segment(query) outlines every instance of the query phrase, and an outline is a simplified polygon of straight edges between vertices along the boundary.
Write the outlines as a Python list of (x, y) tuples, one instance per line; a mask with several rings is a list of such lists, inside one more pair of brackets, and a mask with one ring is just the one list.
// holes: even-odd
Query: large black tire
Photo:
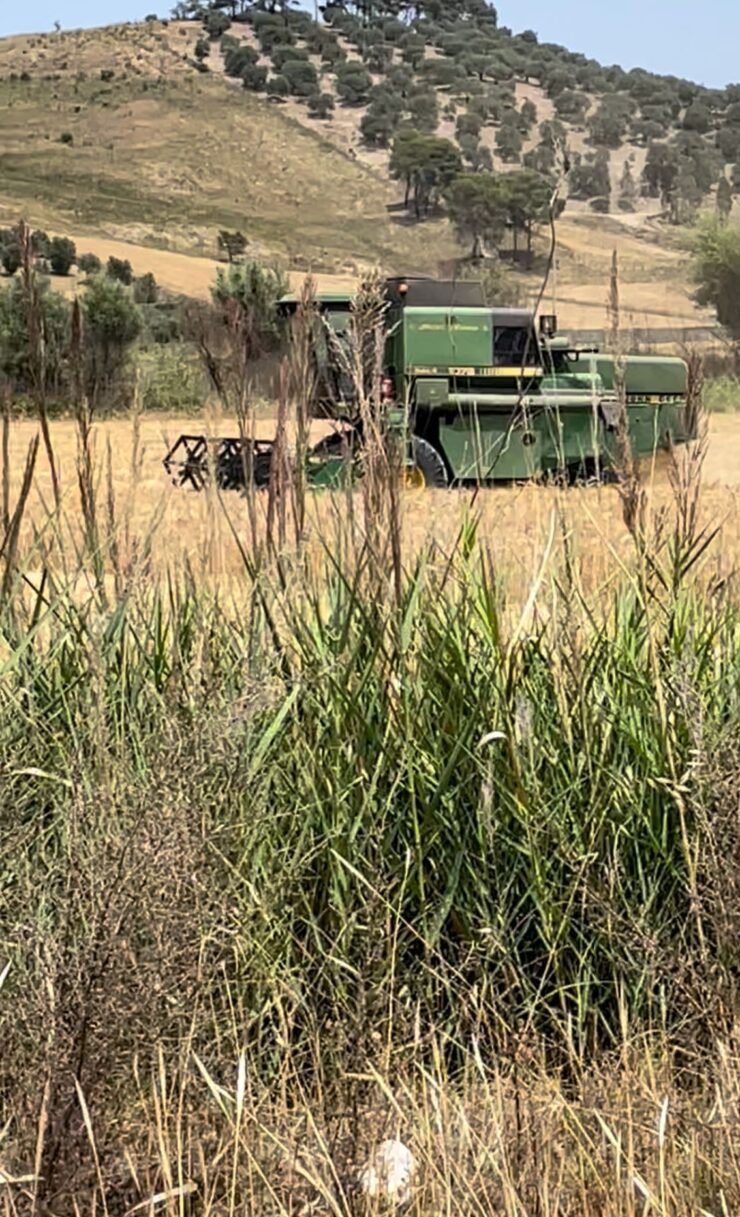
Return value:
[(413, 435), (411, 439), (413, 466), (423, 477), (425, 486), (431, 488), (447, 488), (449, 484), (448, 470), (441, 456), (431, 443), (419, 436)]

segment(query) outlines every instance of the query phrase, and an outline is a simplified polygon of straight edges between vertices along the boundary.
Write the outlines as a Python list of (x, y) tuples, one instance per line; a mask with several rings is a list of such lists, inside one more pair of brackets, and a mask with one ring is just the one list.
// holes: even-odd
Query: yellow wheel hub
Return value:
[(408, 465), (403, 468), (402, 483), (406, 489), (416, 490), (423, 489), (426, 485), (423, 473), (417, 466), (412, 465)]

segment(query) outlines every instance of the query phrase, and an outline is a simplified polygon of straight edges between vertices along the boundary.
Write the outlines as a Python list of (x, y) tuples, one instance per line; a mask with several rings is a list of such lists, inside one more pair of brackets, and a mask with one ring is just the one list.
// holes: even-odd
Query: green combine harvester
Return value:
[[(589, 479), (613, 472), (619, 456), (619, 404), (615, 388), (615, 359), (593, 348), (578, 348), (558, 336), (556, 319), (522, 310), (486, 307), (480, 284), (407, 277), (386, 280), (385, 359), (377, 408), (385, 433), (402, 444), (406, 483), (434, 487), (552, 478)], [(350, 294), (321, 294), (317, 300), (317, 317), (313, 350), (317, 387), (312, 414), (335, 419), (340, 426), (307, 454), (307, 481), (316, 488), (341, 484), (350, 468), (361, 469), (363, 429), (355, 390), (341, 354), (348, 341), (353, 304)], [(673, 357), (627, 356), (622, 360), (629, 434), (633, 454), (644, 458), (694, 437), (687, 400), (688, 370), (684, 361)], [(201, 489), (212, 475), (222, 489), (242, 489), (249, 480), (259, 487), (269, 485), (273, 442), (238, 438), (211, 440), (202, 435), (181, 435), (163, 461), (175, 483)], [(279, 308), (287, 318), (299, 307), (298, 297), (285, 297)]]

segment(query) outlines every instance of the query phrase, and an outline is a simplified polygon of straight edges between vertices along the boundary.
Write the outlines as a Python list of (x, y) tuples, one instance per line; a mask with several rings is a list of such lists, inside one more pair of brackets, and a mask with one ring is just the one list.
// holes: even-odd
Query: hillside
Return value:
[[(249, 239), (249, 252), (297, 271), (351, 277), (362, 264), (430, 273), (449, 268), (464, 251), (443, 211), (434, 208), (420, 223), (403, 206), (403, 183), (390, 179), (389, 158), (394, 132), (410, 123), (458, 146), (466, 171), (505, 173), (545, 165), (553, 130), (572, 161), (567, 206), (558, 226), (557, 307), (567, 326), (595, 329), (603, 324), (610, 250), (619, 249), (626, 323), (644, 329), (712, 323), (693, 303), (679, 228), (666, 223), (666, 212), (679, 206), (669, 190), (656, 197), (638, 189), (659, 133), (666, 147), (683, 147), (683, 191), (690, 193), (685, 165), (707, 157), (704, 201), (712, 199), (709, 182), (729, 147), (733, 102), (713, 94), (711, 113), (695, 86), (602, 68), (583, 58), (483, 24), (478, 54), (460, 44), (461, 17), (435, 25), (425, 18), (407, 25), (387, 16), (368, 29), (350, 12), (333, 7), (319, 27), (304, 13), (288, 14), (276, 35), (275, 16), (234, 22), (222, 38), (205, 39), (201, 20), (156, 22), (0, 40), (0, 106), (4, 137), (0, 165), (0, 224), (10, 224), (22, 213), (35, 225), (74, 237), (79, 248), (107, 256), (122, 244), (137, 273), (152, 269), (163, 286), (202, 296), (212, 278), (218, 230), (239, 228)], [(316, 117), (303, 94), (283, 95), (284, 74), (293, 55), (335, 105), (325, 118)], [(339, 76), (347, 64), (369, 69), (369, 93), (342, 103)], [(521, 299), (531, 297), (540, 281), (535, 271), (516, 275)], [(686, 127), (705, 121), (697, 106), (706, 108), (711, 129), (701, 134)], [(625, 200), (625, 165), (635, 188)], [(584, 197), (604, 181), (609, 184), (602, 196)], [(603, 133), (605, 109), (617, 124)]]

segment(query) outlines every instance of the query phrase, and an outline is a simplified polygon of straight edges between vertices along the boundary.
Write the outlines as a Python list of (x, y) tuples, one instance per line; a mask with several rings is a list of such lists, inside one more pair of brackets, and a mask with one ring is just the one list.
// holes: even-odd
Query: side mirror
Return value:
[(539, 320), (539, 329), (541, 337), (548, 338), (552, 338), (556, 335), (558, 327), (556, 315), (541, 314)]

